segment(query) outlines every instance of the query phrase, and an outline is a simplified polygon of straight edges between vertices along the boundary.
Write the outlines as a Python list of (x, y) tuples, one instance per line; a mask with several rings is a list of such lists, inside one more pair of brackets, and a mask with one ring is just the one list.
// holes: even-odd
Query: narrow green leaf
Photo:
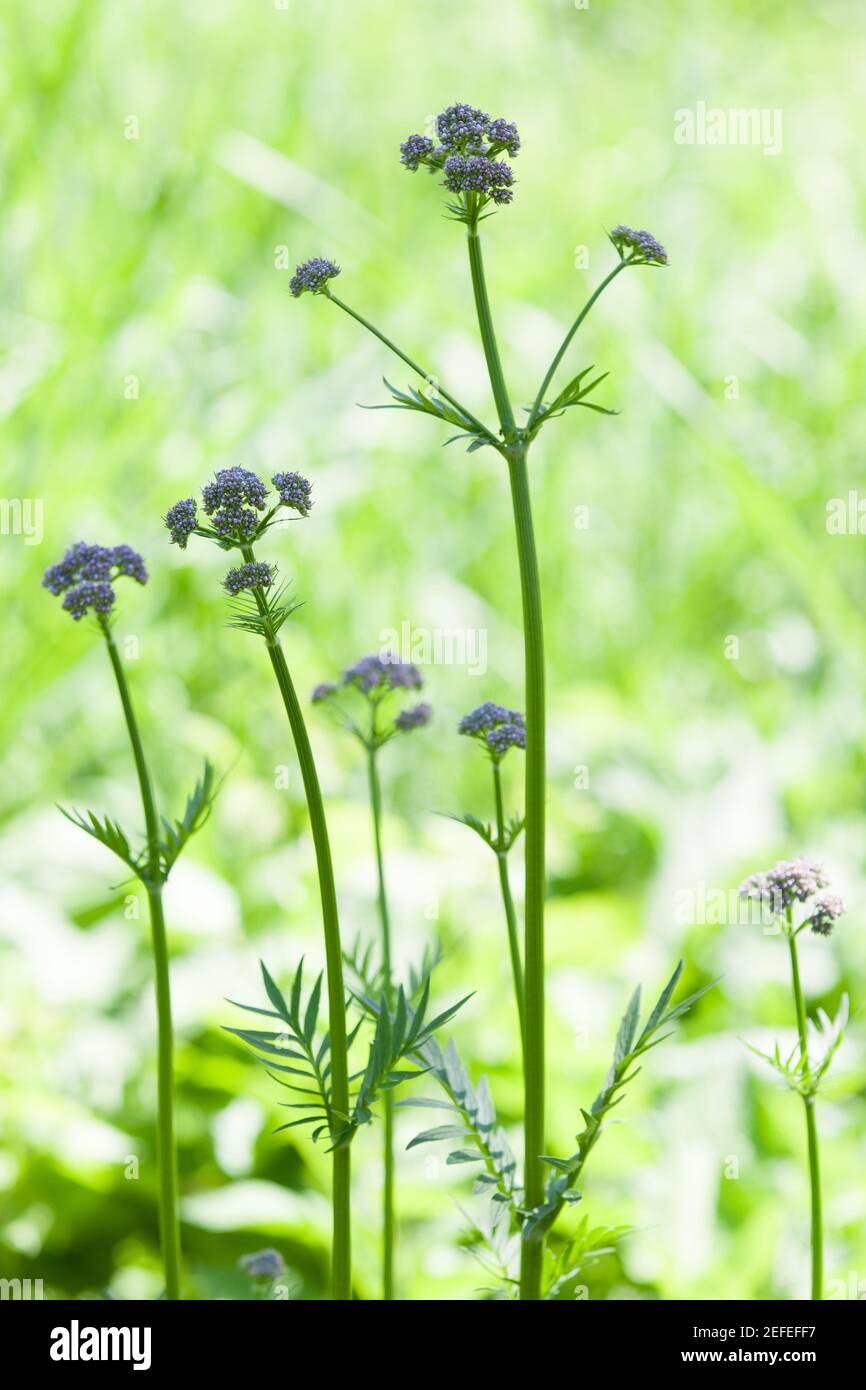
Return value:
[(269, 973), (263, 961), (259, 962), (267, 995), (280, 1017), (289, 1023), (290, 1020), (286, 1004), (282, 994)]

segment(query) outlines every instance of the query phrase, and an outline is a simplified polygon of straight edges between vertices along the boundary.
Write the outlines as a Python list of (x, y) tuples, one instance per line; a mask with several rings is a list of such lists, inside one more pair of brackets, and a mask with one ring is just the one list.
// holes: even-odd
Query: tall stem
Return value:
[[(508, 460), (521, 580), (524, 628), (526, 706), (525, 831), (525, 935), (524, 958), (525, 1018), (524, 1037), (525, 1061), (524, 1157), (526, 1205), (531, 1208), (543, 1201), (544, 1173), (540, 1156), (544, 1150), (545, 1074), (544, 917), (545, 878), (545, 678), (541, 595), (532, 519), (525, 448)], [(524, 1300), (539, 1300), (543, 1262), (543, 1239), (533, 1239), (521, 1243), (520, 1297)]]
[[(469, 228), (467, 240), (474, 295), (488, 371), (507, 451), (521, 583), (523, 613), (527, 739), (525, 779), (525, 932), (524, 965), (525, 1011), (524, 1048), (524, 1131), (525, 1203), (530, 1209), (541, 1202), (544, 1192), (544, 1171), (540, 1156), (544, 1150), (545, 1082), (544, 995), (545, 797), (545, 683), (541, 595), (529, 492), (526, 443), (516, 437), (514, 417), (504, 380), (485, 281), (480, 238), (474, 226)], [(543, 1237), (521, 1242), (520, 1299), (540, 1299), (544, 1252)]]
[[(816, 1301), (823, 1300), (823, 1239), (819, 1155), (815, 1108), (815, 1094), (803, 1096), (805, 1111), (810, 1181), (811, 1209), (811, 1300)], [(803, 1079), (808, 1087), (810, 1079), (808, 1053), (806, 1012), (800, 977), (796, 938), (789, 930), (788, 939)]]
[(505, 840), (505, 822), (500, 767), (497, 759), (492, 762), (495, 794), (497, 829), (497, 858), (501, 891), (507, 926), (516, 1003), (521, 1040), (521, 1052), (525, 1051), (525, 1011), (523, 969), (520, 951), (517, 916), (509, 881), (507, 854), (503, 847)]
[[(383, 1155), (384, 1165), (383, 1208), (383, 1301), (392, 1301), (394, 1297), (394, 1255), (395, 1233), (394, 1184), (394, 1111), (393, 1091), (385, 1090), (383, 1100), (384, 1122)], [(375, 746), (368, 746), (368, 780), (373, 823), (378, 887), (378, 904), (380, 921), (385, 995), (390, 1003), (392, 976), (390, 922), (385, 880), (382, 841), (382, 805)]]
[(145, 820), (148, 857), (146, 889), (148, 897), (154, 965), (158, 1036), (158, 1072), (157, 1157), (159, 1176), (159, 1229), (165, 1277), (165, 1298), (172, 1301), (180, 1299), (181, 1252), (178, 1210), (178, 1187), (174, 1119), (173, 1039), (168, 955), (162, 899), (162, 885), (159, 854), (159, 822), (151, 780), (124, 669), (107, 619), (103, 616), (100, 621), (117, 685), (133, 752)]
[[(253, 591), (265, 632), (268, 653), (288, 718), (302, 774), (317, 862), (322, 908), (328, 1000), (331, 1068), (331, 1101), (335, 1116), (333, 1128), (336, 1132), (349, 1113), (348, 1055), (341, 945), (334, 876), (325, 814), (318, 777), (306, 727), (282, 647), (272, 625), (262, 590), (256, 587)], [(344, 1144), (333, 1151), (333, 1217), (332, 1292), (334, 1300), (351, 1300), (350, 1170), (350, 1145)], [(247, 545), (242, 551), (248, 564), (254, 561), (253, 549)]]

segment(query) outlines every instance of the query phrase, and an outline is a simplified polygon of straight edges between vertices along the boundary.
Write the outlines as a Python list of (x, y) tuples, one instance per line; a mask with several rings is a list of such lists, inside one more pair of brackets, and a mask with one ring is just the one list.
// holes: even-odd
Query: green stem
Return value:
[[(815, 1094), (804, 1095), (810, 1182), (811, 1208), (811, 1300), (818, 1301), (823, 1300), (823, 1240), (819, 1153), (815, 1109)], [(805, 1004), (800, 977), (796, 938), (790, 930), (791, 913), (788, 909), (789, 928), (788, 941), (791, 963), (793, 988), (802, 1068), (803, 1081), (808, 1089), (811, 1078), (808, 1060), (807, 1024)]]
[[(476, 228), (470, 227), (467, 240), (475, 301), (490, 380), (506, 444), (522, 592), (527, 740), (525, 776), (525, 925), (524, 972), (525, 1021), (524, 1032), (524, 1200), (527, 1207), (537, 1206), (544, 1196), (544, 1168), (540, 1156), (544, 1151), (545, 1082), (544, 983), (545, 812), (545, 682), (541, 594), (529, 491), (526, 443), (515, 439), (515, 423), (498, 352), (485, 281), (481, 245)], [(539, 1300), (545, 1247), (542, 1238), (521, 1241), (520, 1299)]]
[(161, 1200), (160, 1227), (166, 1282), (166, 1298), (171, 1300), (180, 1298), (181, 1256), (180, 1233), (178, 1213), (178, 1187), (174, 1117), (173, 1031), (172, 1021), (168, 951), (161, 890), (148, 889), (155, 977), (158, 1026), (158, 1111), (157, 1144)]
[(323, 291), (325, 296), (371, 333), (425, 382), (435, 382), (436, 388), (440, 395), (459, 411), (477, 430), (493, 438), (487, 427), (481, 422), (458, 400), (443, 387), (436, 377), (429, 373), (406, 354), (372, 323), (330, 291)]
[(173, 1301), (180, 1299), (181, 1259), (176, 1148), (174, 1130), (173, 1035), (168, 954), (162, 899), (162, 876), (160, 864), (159, 821), (152, 784), (124, 669), (106, 617), (101, 616), (99, 620), (104, 635), (126, 722), (138, 778), (145, 820), (148, 856), (145, 886), (148, 896), (154, 964), (158, 1035), (158, 1072), (157, 1157), (159, 1176), (159, 1230), (165, 1277), (165, 1299)]
[(496, 851), (501, 891), (507, 926), (513, 978), (521, 1041), (521, 1050), (525, 1050), (525, 1011), (523, 969), (520, 952), (517, 916), (509, 882), (507, 852), (502, 847), (505, 842), (505, 822), (499, 761), (494, 759), (492, 764), (493, 770), (497, 825), (497, 842), (499, 847)]
[(530, 413), (527, 430), (531, 430), (536, 422), (541, 411), (545, 395), (556, 372), (574, 336), (592, 308), (607, 286), (631, 262), (627, 260), (620, 260), (610, 273), (603, 279), (584, 306), (564, 338), (552, 361), (542, 382)]
[[(282, 647), (272, 625), (263, 591), (256, 587), (253, 591), (265, 634), (268, 653), (291, 728), (303, 780), (317, 862), (322, 909), (328, 998), (331, 1068), (331, 1102), (334, 1113), (332, 1131), (336, 1132), (349, 1114), (348, 1054), (342, 955), (334, 876), (325, 813), (315, 764), (304, 720)], [(333, 1151), (333, 1216), (332, 1293), (335, 1300), (351, 1300), (350, 1163), (350, 1144), (344, 1144)], [(255, 559), (251, 545), (241, 548), (245, 561), (252, 563)]]
[(474, 296), (480, 331), (492, 389), (502, 431), (506, 438), (514, 431), (515, 421), (505, 381), (497, 344), (484, 274), (481, 240), (476, 227), (470, 227), (467, 234), (467, 243)]
[[(383, 1208), (383, 1301), (392, 1301), (394, 1297), (394, 1255), (395, 1233), (394, 1180), (394, 1108), (393, 1091), (385, 1090), (383, 1100), (384, 1124), (383, 1155), (384, 1163)], [(385, 881), (382, 841), (382, 800), (376, 760), (376, 747), (367, 745), (369, 791), (373, 822), (378, 888), (378, 904), (380, 920), (385, 994), (390, 1004), (392, 981), (390, 922)]]
[[(541, 1203), (544, 1193), (544, 1171), (540, 1156), (544, 1150), (545, 1078), (544, 910), (545, 886), (545, 682), (541, 594), (534, 537), (525, 449), (521, 449), (508, 462), (521, 578), (524, 630), (526, 708), (525, 826), (525, 937), (524, 960), (525, 1022), (524, 1033), (525, 1061), (524, 1153), (526, 1205), (531, 1208)], [(520, 1297), (524, 1300), (539, 1300), (543, 1262), (543, 1239), (522, 1241), (521, 1250)]]

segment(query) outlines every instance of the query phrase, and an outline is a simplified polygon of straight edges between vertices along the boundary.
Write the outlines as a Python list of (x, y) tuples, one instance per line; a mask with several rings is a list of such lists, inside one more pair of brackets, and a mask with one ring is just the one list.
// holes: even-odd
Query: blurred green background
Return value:
[[(866, 1270), (866, 1098), (863, 1087), (866, 593), (861, 536), (827, 534), (827, 502), (861, 486), (864, 424), (863, 7), (838, 0), (795, 12), (780, 0), (725, 4), (523, 0), (398, 4), (396, 0), (130, 0), (130, 4), (11, 1), (0, 20), (1, 229), (0, 376), (5, 498), (42, 502), (45, 537), (22, 535), (5, 509), (0, 568), (13, 619), (5, 626), (0, 911), (0, 1276), (43, 1278), (46, 1297), (158, 1294), (153, 1144), (154, 1026), (146, 923), (110, 856), (61, 819), (54, 802), (108, 810), (133, 827), (140, 819), (126, 736), (101, 641), (38, 586), (42, 571), (75, 538), (132, 543), (150, 562), (149, 587), (122, 586), (118, 633), (141, 644), (129, 669), (165, 812), (178, 810), (205, 754), (230, 773), (212, 820), (180, 863), (168, 891), (178, 1049), (180, 1155), (189, 1291), (199, 1297), (249, 1295), (238, 1256), (268, 1244), (285, 1255), (293, 1297), (327, 1291), (328, 1158), (303, 1138), (276, 1137), (278, 1089), (220, 1027), (237, 1021), (223, 995), (256, 1000), (258, 956), (278, 974), (319, 953), (319, 909), (300, 781), (261, 643), (227, 628), (220, 553), (202, 543), (170, 549), (160, 517), (222, 465), (298, 469), (315, 480), (315, 513), (262, 546), (305, 601), (284, 636), (300, 689), (332, 676), (395, 627), (486, 633), (487, 673), (435, 663), (423, 672), (436, 724), (385, 752), (388, 870), (401, 964), (440, 938), (436, 1000), (476, 990), (453, 1031), (474, 1074), (488, 1073), (501, 1116), (520, 1143), (520, 1091), (507, 955), (492, 857), (471, 833), (438, 813), (492, 810), (485, 760), (453, 732), (459, 715), (486, 698), (522, 703), (519, 595), (504, 465), (487, 451), (468, 456), (429, 420), (356, 408), (385, 400), (381, 373), (405, 387), (406, 372), (325, 301), (289, 297), (290, 270), (310, 254), (332, 255), (344, 268), (338, 289), (486, 417), (491, 415), (460, 228), (444, 220), (437, 185), (399, 168), (397, 144), (450, 101), (469, 100), (520, 125), (515, 205), (485, 223), (488, 273), (507, 375), (517, 400), (529, 401), (564, 328), (613, 259), (603, 230), (620, 221), (650, 228), (669, 248), (670, 269), (622, 275), (582, 329), (568, 363), (611, 371), (599, 397), (619, 418), (576, 412), (546, 431), (531, 460), (546, 616), (550, 682), (549, 1123), (551, 1150), (565, 1153), (606, 1070), (616, 1024), (635, 982), (657, 991), (682, 953), (688, 986), (724, 979), (647, 1064), (587, 1171), (584, 1204), (592, 1222), (633, 1230), (585, 1275), (591, 1298), (802, 1297), (807, 1287), (808, 1200), (801, 1107), (742, 1046), (794, 1039), (785, 947), (755, 927), (701, 919), (700, 898), (789, 853), (821, 856), (850, 909), (832, 939), (802, 944), (810, 1006), (833, 1010), (847, 989), (856, 1015), (821, 1110), (829, 1277), (854, 1296)], [(425, 1147), (401, 1156), (399, 1282), (404, 1297), (469, 1300), (486, 1280), (466, 1248), (467, 1179)], [(309, 723), (328, 800), (345, 938), (376, 931), (365, 775), (355, 746), (312, 710)], [(675, 112), (698, 106), (782, 111), (783, 146), (676, 144)], [(357, 1292), (377, 1296), (380, 1133), (365, 1130), (354, 1146)], [(505, 763), (511, 808), (520, 805), (519, 753)], [(400, 1123), (401, 1147), (421, 1125), (408, 1111)]]

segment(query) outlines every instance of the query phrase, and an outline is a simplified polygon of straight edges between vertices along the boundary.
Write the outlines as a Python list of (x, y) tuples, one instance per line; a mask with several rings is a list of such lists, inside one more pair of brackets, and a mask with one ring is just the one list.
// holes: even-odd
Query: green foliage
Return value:
[(266, 590), (243, 591), (230, 599), (231, 616), (227, 624), (229, 628), (245, 631), (268, 640), (272, 640), (290, 616), (302, 605), (300, 601), (290, 601), (287, 596), (290, 588), (289, 580)]
[[(323, 975), (320, 973), (308, 995), (304, 997), (302, 957), (293, 978), (288, 1003), (262, 961), (260, 966), (266, 993), (272, 1006), (271, 1010), (229, 1001), (245, 1011), (277, 1019), (286, 1026), (276, 1031), (254, 1030), (226, 1027), (226, 1031), (238, 1037), (250, 1047), (275, 1080), (295, 1094), (311, 1099), (280, 1103), (286, 1108), (303, 1111), (303, 1115), (280, 1126), (275, 1133), (301, 1126), (313, 1125), (313, 1141), (328, 1132), (335, 1146), (349, 1122), (349, 1116), (338, 1114), (334, 1109), (330, 1084), (329, 1035), (317, 1036), (317, 1028)], [(300, 1086), (297, 1081), (281, 1080), (282, 1075), (289, 1075), (311, 1084)]]
[(748, 1049), (771, 1066), (788, 1088), (807, 1099), (818, 1095), (823, 1081), (844, 1038), (849, 1018), (849, 999), (847, 993), (843, 993), (835, 1017), (831, 1019), (824, 1009), (818, 1008), (815, 1022), (810, 1021), (809, 1052), (803, 1056), (798, 1040), (787, 1054), (783, 1054), (777, 1041), (771, 1055), (746, 1042)]
[(72, 812), (59, 808), (67, 820), (101, 843), (126, 864), (145, 886), (164, 883), (168, 878), (172, 868), (189, 840), (208, 820), (221, 783), (216, 782), (214, 770), (210, 762), (205, 760), (203, 772), (187, 800), (183, 816), (173, 823), (162, 817), (163, 834), (158, 845), (158, 862), (154, 869), (146, 846), (136, 853), (131, 849), (128, 836), (118, 823), (107, 816), (100, 818), (92, 810), (85, 813)]
[(407, 392), (402, 392), (392, 385), (387, 378), (383, 378), (385, 385), (397, 404), (365, 407), (374, 410), (407, 410), (426, 414), (442, 422), (458, 426), (462, 432), (446, 440), (446, 445), (461, 439), (470, 439), (467, 452), (471, 453), (486, 446), (499, 448), (499, 441), (485, 430), (481, 430), (457, 408), (437, 395), (433, 385), (426, 391), (420, 391), (410, 386)]
[(485, 1170), (475, 1176), (475, 1189), (510, 1207), (514, 1203), (516, 1162), (505, 1132), (497, 1121), (494, 1103), (485, 1076), (475, 1088), (451, 1038), (444, 1050), (432, 1036), (419, 1051), (419, 1056), (445, 1093), (445, 1099), (419, 1098), (398, 1102), (400, 1106), (443, 1110), (454, 1117), (450, 1122), (421, 1132), (413, 1138), (407, 1148), (429, 1143), (457, 1139), (462, 1141), (449, 1152), (446, 1162), (449, 1166), (480, 1162)]
[(188, 797), (182, 818), (171, 823), (164, 817), (162, 822), (164, 831), (160, 844), (161, 874), (164, 881), (190, 838), (202, 828), (209, 818), (221, 784), (216, 781), (214, 769), (209, 760), (205, 760), (203, 771), (192, 792)]
[(549, 404), (543, 405), (529, 433), (529, 438), (534, 438), (544, 424), (553, 419), (563, 416), (567, 410), (576, 407), (583, 407), (601, 414), (611, 416), (620, 412), (605, 408), (587, 399), (592, 392), (606, 379), (609, 373), (602, 373), (584, 385), (584, 380), (593, 369), (591, 365), (577, 374)]
[(66, 819), (102, 844), (113, 853), (139, 877), (146, 874), (147, 858), (147, 849), (136, 853), (131, 849), (128, 837), (119, 824), (107, 816), (101, 818), (94, 812), (89, 810), (84, 813), (71, 811), (58, 807)]
[(544, 1296), (547, 1301), (574, 1301), (578, 1292), (578, 1284), (582, 1284), (585, 1278), (587, 1267), (603, 1257), (614, 1253), (619, 1241), (632, 1229), (627, 1226), (610, 1227), (602, 1226), (590, 1227), (588, 1216), (583, 1216), (572, 1234), (559, 1245), (552, 1255)]
[[(402, 985), (397, 990), (396, 1005), (392, 1011), (383, 992), (378, 999), (367, 997), (361, 1001), (365, 1009), (375, 1020), (374, 1034), (365, 1068), (355, 1095), (352, 1116), (353, 1127), (369, 1122), (372, 1118), (372, 1107), (381, 1092), (422, 1075), (429, 1065), (425, 1061), (425, 1049), (433, 1040), (433, 1034), (451, 1020), (472, 995), (467, 995), (428, 1021), (426, 1016), (429, 1002), (430, 980), (429, 974), (424, 981), (416, 1005), (410, 1002)], [(401, 1061), (414, 1063), (412, 1070), (398, 1070)]]
[(402, 985), (397, 991), (394, 1012), (389, 1009), (385, 995), (359, 997), (363, 1013), (349, 1035), (350, 1049), (366, 1019), (372, 1019), (374, 1027), (365, 1068), (350, 1075), (350, 1107), (348, 1115), (335, 1109), (330, 1082), (330, 1036), (317, 1034), (322, 981), (321, 973), (304, 1001), (302, 958), (294, 975), (288, 1003), (262, 961), (261, 970), (271, 1009), (228, 1001), (250, 1012), (280, 1020), (286, 1026), (278, 1032), (231, 1028), (225, 1030), (241, 1038), (271, 1073), (288, 1074), (310, 1084), (273, 1078), (297, 1095), (309, 1098), (285, 1104), (286, 1108), (303, 1111), (304, 1115), (279, 1127), (278, 1132), (304, 1125), (314, 1125), (313, 1140), (328, 1132), (332, 1150), (351, 1142), (360, 1127), (373, 1122), (373, 1107), (384, 1092), (423, 1074), (427, 1067), (420, 1062), (436, 1030), (451, 1020), (470, 996), (466, 996), (428, 1021), (430, 977), (425, 977), (416, 1006), (410, 1002)]
[(545, 1154), (544, 1161), (555, 1170), (548, 1183), (543, 1204), (526, 1213), (522, 1231), (524, 1239), (535, 1239), (551, 1228), (565, 1205), (580, 1201), (580, 1195), (574, 1188), (611, 1112), (624, 1098), (623, 1091), (642, 1069), (636, 1064), (641, 1057), (671, 1035), (661, 1031), (678, 1019), (717, 982), (712, 981), (671, 1007), (670, 1002), (685, 965), (680, 961), (649, 1015), (643, 1029), (638, 1033), (641, 992), (639, 986), (634, 992), (618, 1029), (611, 1065), (602, 1087), (588, 1112), (582, 1109), (584, 1127), (577, 1136), (577, 1149), (567, 1160)]
[(472, 829), (495, 853), (508, 853), (525, 826), (525, 817), (514, 815), (508, 817), (505, 823), (505, 832), (501, 844), (495, 827), (489, 822), (485, 822), (470, 813), (448, 815), (449, 818)]

